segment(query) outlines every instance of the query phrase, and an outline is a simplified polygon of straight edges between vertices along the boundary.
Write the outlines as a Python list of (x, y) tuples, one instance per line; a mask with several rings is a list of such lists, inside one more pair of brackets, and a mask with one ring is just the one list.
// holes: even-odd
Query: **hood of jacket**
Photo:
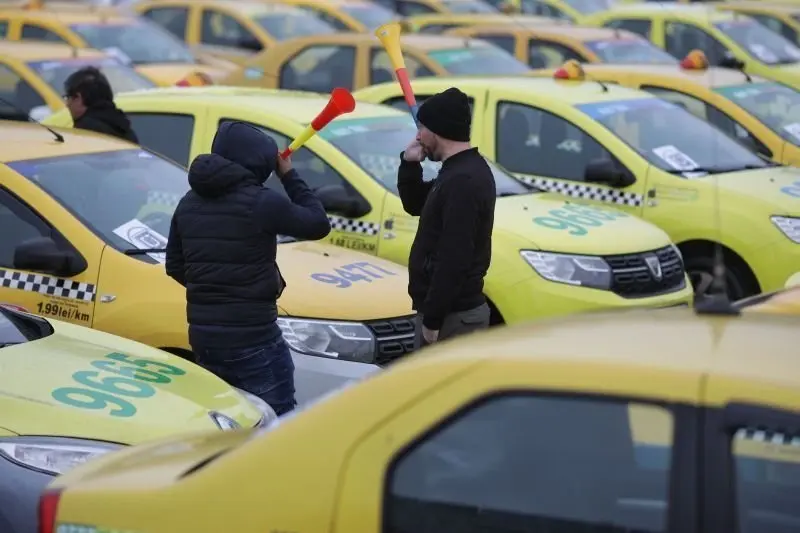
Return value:
[(132, 131), (131, 123), (123, 111), (116, 107), (116, 105), (110, 102), (101, 102), (87, 109), (83, 116), (79, 119), (95, 121), (105, 124), (120, 135), (124, 137), (127, 133)]
[(217, 154), (204, 154), (195, 158), (189, 169), (188, 181), (192, 189), (200, 196), (210, 198), (221, 196), (233, 189), (245, 183), (252, 183), (261, 184), (264, 180), (259, 180), (250, 170)]
[(224, 123), (219, 127), (212, 143), (211, 153), (222, 157), (243, 167), (251, 172), (261, 183), (265, 182), (276, 168), (278, 155), (278, 146), (273, 138), (255, 127), (242, 122), (231, 121)]

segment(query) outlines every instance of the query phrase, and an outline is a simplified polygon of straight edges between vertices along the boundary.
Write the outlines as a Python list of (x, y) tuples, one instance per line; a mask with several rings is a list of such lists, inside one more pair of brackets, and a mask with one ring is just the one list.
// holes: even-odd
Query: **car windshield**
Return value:
[[(337, 120), (319, 134), (362, 168), (372, 177), (387, 189), (397, 195), (397, 174), (400, 161), (399, 154), (417, 134), (417, 129), (410, 115), (403, 116)], [(489, 164), (494, 174), (498, 196), (507, 196), (531, 193), (532, 189), (492, 163)], [(425, 161), (423, 165), (423, 178), (427, 181), (435, 179), (441, 164)]]
[(14, 306), (10, 306), (0, 303), (0, 348), (24, 343), (51, 335), (54, 331), (52, 327), (45, 319), (12, 309)]
[(566, 3), (574, 9), (583, 14), (590, 14), (608, 10), (615, 4), (615, 0), (566, 0)]
[(577, 105), (577, 108), (600, 123), (635, 150), (650, 163), (661, 169), (676, 174), (696, 172), (690, 177), (764, 167), (769, 166), (762, 159), (712, 125), (674, 104), (658, 98), (642, 98)]
[(450, 12), (457, 13), (499, 13), (498, 9), (488, 3), (481, 0), (443, 0), (443, 3)]
[(493, 45), (487, 46), (476, 46), (460, 49), (446, 49), (429, 51), (428, 56), (435, 61), (451, 74), (460, 75), (515, 75), (528, 73), (530, 68), (525, 64), (506, 51)]
[(253, 20), (257, 23), (273, 38), (280, 41), (306, 36), (337, 33), (337, 29), (313, 13), (300, 9), (288, 11), (278, 11), (254, 16)]
[(800, 92), (790, 87), (774, 82), (763, 82), (716, 88), (716, 92), (731, 100), (754, 116), (785, 140), (800, 147)]
[(78, 34), (93, 48), (118, 54), (136, 64), (165, 63), (196, 63), (195, 58), (185, 44), (166, 31), (154, 24), (144, 21), (140, 21), (129, 24), (75, 24), (70, 27)]
[(86, 66), (94, 66), (100, 69), (108, 79), (115, 94), (123, 92), (152, 88), (156, 86), (153, 82), (129, 67), (112, 58), (76, 58), (72, 59), (63, 59), (27, 62), (27, 66), (36, 72), (52, 89), (60, 94), (64, 89), (64, 83), (68, 76), (77, 70)]
[(719, 22), (714, 25), (739, 45), (750, 55), (763, 63), (772, 65), (800, 63), (800, 49), (793, 43), (755, 20), (749, 19)]
[(584, 42), (584, 44), (598, 56), (602, 63), (617, 64), (652, 64), (673, 65), (678, 63), (678, 59), (644, 39), (604, 39)]
[(365, 3), (361, 4), (343, 5), (341, 9), (347, 14), (355, 19), (369, 29), (373, 30), (382, 25), (392, 21), (398, 18), (392, 11), (378, 4)]
[[(187, 171), (175, 164), (141, 149), (123, 150), (16, 161), (5, 164), (46, 191), (108, 244), (119, 250), (139, 248), (164, 248), (169, 231), (171, 217), (178, 201), (189, 189)], [(157, 260), (163, 260), (163, 254), (153, 254)]]

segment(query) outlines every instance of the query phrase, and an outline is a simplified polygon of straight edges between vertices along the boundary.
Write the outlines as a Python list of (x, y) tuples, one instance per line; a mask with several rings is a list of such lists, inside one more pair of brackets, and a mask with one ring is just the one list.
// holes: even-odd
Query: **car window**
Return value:
[(531, 4), (529, 11), (534, 14), (545, 17), (571, 21), (573, 19), (564, 12), (556, 7), (539, 0), (535, 0)]
[(324, 22), (330, 25), (339, 31), (350, 31), (349, 26), (343, 22), (340, 18), (322, 9), (321, 6), (310, 5), (308, 6), (303, 6), (302, 9), (306, 10)]
[[(14, 255), (16, 247), (26, 240), (42, 237), (51, 237), (51, 231), (48, 225), (34, 212), (9, 192), (0, 187), (0, 225), (3, 229), (0, 233), (0, 267), (14, 268)], [(4, 286), (4, 280), (0, 278), (0, 285)]]
[(205, 9), (202, 14), (200, 42), (207, 45), (238, 48), (244, 48), (255, 51), (261, 50), (263, 46), (252, 32), (234, 18), (224, 13), (210, 9)]
[(441, 1), (449, 12), (458, 13), (474, 13), (497, 14), (499, 11), (490, 4), (481, 0), (441, 0)]
[(154, 7), (143, 12), (142, 16), (150, 20), (164, 29), (182, 40), (185, 38), (187, 29), (189, 8), (185, 7)]
[(426, 34), (441, 34), (450, 29), (460, 27), (460, 24), (429, 24), (427, 25), (421, 26), (418, 30), (419, 33)]
[[(328, 141), (385, 188), (397, 195), (397, 174), (400, 162), (399, 155), (418, 132), (410, 115), (390, 117), (379, 117), (364, 119), (345, 119), (341, 118), (320, 132), (319, 136)], [(498, 195), (524, 194), (530, 192), (528, 187), (495, 165), (490, 163), (495, 179)], [(426, 161), (423, 165), (423, 179), (430, 180), (436, 177), (442, 164)]]
[(156, 153), (168, 158), (185, 167), (190, 164), (191, 147), (194, 125), (194, 116), (182, 114), (126, 112), (133, 129), (137, 135), (140, 145)]
[(456, 75), (515, 75), (529, 72), (528, 66), (506, 51), (496, 46), (489, 44), (485, 46), (473, 46), (457, 49), (442, 49), (429, 51), (427, 56), (439, 64), (450, 73)]
[(800, 146), (800, 92), (788, 86), (774, 82), (760, 82), (715, 88), (714, 90), (732, 101), (751, 114), (768, 127), (775, 133), (796, 146)]
[[(387, 53), (383, 48), (372, 48), (370, 62), (370, 84), (375, 84), (392, 81), (394, 78), (394, 69)], [(420, 62), (413, 54), (405, 53), (404, 58), (408, 74), (411, 80), (418, 78), (432, 76), (436, 75), (431, 70)]]
[(668, 21), (665, 25), (665, 50), (678, 59), (684, 59), (692, 50), (699, 49), (703, 51), (712, 65), (717, 65), (728, 52), (730, 51), (714, 37), (704, 30), (691, 24)]
[[(28, 179), (48, 193), (106, 243), (120, 251), (137, 247), (160, 248), (166, 244), (171, 218), (178, 201), (189, 189), (187, 170), (142, 149), (127, 149), (117, 151), (79, 154), (9, 162), (7, 166)], [(140, 246), (141, 230), (145, 230), (154, 245)]]
[(752, 151), (730, 138), (715, 127), (672, 103), (660, 98), (639, 98), (577, 105), (578, 109), (599, 123), (630, 146), (649, 162), (662, 170), (685, 177), (699, 178), (705, 175), (748, 169), (764, 168), (767, 164)]
[(397, 0), (397, 9), (399, 14), (403, 16), (407, 16), (422, 15), (432, 13), (436, 13), (435, 9), (425, 4), (411, 0)]
[(8, 30), (8, 22), (6, 21), (0, 21), (0, 39), (4, 39), (7, 38)]
[(504, 50), (513, 55), (516, 55), (516, 38), (510, 35), (477, 33), (473, 35), (473, 37), (487, 41)]
[[(404, 450), (389, 466), (384, 501), (384, 533), (498, 532), (568, 532), (601, 531), (605, 533), (666, 532), (670, 504), (669, 497), (673, 420), (670, 411), (656, 406), (600, 400), (511, 394), (488, 399), (463, 409)], [(648, 461), (657, 463), (657, 467), (649, 467)]]
[(585, 57), (571, 48), (558, 43), (541, 39), (530, 39), (528, 45), (529, 50), (528, 63), (531, 68), (536, 69), (551, 68), (560, 66), (566, 61), (572, 59), (580, 61), (585, 61)]
[(101, 50), (112, 50), (118, 54), (120, 53), (135, 65), (154, 63), (194, 63), (195, 59), (188, 47), (180, 40), (156, 24), (143, 19), (134, 23), (118, 24), (87, 23), (70, 25), (71, 29), (81, 36), (91, 47)]
[[(383, 105), (387, 105), (399, 110), (406, 112), (410, 112), (407, 104), (403, 96), (399, 96), (390, 98), (382, 102)], [(418, 105), (422, 105), (430, 96), (430, 95), (416, 93), (415, 98)], [(473, 121), (474, 119), (474, 98), (468, 96), (468, 103)]]
[(716, 23), (715, 26), (740, 46), (750, 55), (761, 62), (772, 65), (794, 64), (800, 62), (800, 49), (796, 44), (752, 19), (751, 18)]
[(27, 66), (33, 70), (55, 91), (60, 94), (64, 91), (64, 83), (69, 75), (79, 69), (90, 65), (99, 68), (108, 79), (114, 93), (154, 88), (156, 84), (133, 69), (112, 58), (72, 58), (44, 61), (28, 61)]
[(66, 41), (58, 34), (50, 30), (40, 26), (28, 23), (22, 25), (21, 36), (21, 40), (33, 40), (60, 43), (65, 43)]
[(27, 120), (27, 114), (35, 107), (45, 105), (45, 101), (37, 91), (15, 71), (6, 65), (0, 63), (0, 118), (11, 120)]
[(353, 89), (355, 72), (356, 50), (354, 46), (348, 45), (335, 46), (321, 45), (307, 47), (290, 59), (281, 67), (279, 75), (279, 87), (283, 89), (289, 89), (328, 93), (334, 88), (339, 87)]
[(684, 93), (659, 87), (643, 86), (639, 88), (664, 99), (665, 99), (689, 111), (696, 116), (704, 120), (708, 120), (708, 105), (704, 101)]
[(311, 11), (297, 8), (297, 9), (286, 9), (253, 16), (252, 19), (268, 33), (275, 40), (282, 41), (305, 36), (329, 34), (336, 33), (338, 29), (324, 21)]
[(748, 13), (748, 15), (769, 29), (780, 34), (789, 40), (796, 43), (797, 41), (797, 32), (790, 26), (778, 18), (773, 16), (761, 13)]
[(604, 27), (623, 29), (640, 35), (649, 40), (651, 36), (652, 21), (645, 19), (615, 19), (607, 22)]
[(375, 3), (357, 3), (349, 4), (345, 3), (340, 7), (343, 11), (355, 19), (366, 27), (368, 31), (374, 31), (377, 27), (395, 20), (397, 17), (393, 11)]
[(586, 15), (600, 12), (608, 10), (615, 4), (615, 0), (564, 0), (569, 6), (581, 13)]
[(679, 61), (675, 57), (654, 45), (646, 39), (634, 38), (636, 39), (610, 39), (587, 41), (583, 43), (596, 54), (603, 63), (614, 64), (641, 64), (676, 65)]
[(537, 108), (521, 104), (504, 102), (498, 106), (496, 147), (497, 161), (511, 172), (578, 181), (584, 181), (586, 168), (591, 163), (599, 161), (613, 161), (611, 154), (596, 141), (582, 130), (562, 118)]

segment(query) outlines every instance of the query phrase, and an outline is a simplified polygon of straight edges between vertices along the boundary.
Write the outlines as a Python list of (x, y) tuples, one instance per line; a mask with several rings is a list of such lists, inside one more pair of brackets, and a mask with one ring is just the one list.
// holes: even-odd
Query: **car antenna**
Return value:
[(4, 98), (0, 97), (0, 103), (7, 105), (19, 113), (25, 115), (29, 121), (42, 127), (52, 134), (56, 141), (60, 143), (66, 142), (63, 136), (46, 125), (32, 118), (28, 113), (23, 111), (19, 106), (8, 100)]

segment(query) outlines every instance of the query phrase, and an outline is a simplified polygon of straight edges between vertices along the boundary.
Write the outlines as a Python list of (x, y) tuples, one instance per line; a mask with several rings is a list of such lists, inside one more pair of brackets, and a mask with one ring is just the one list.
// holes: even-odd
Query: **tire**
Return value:
[[(725, 279), (728, 297), (731, 302), (736, 301), (746, 297), (758, 294), (760, 290), (754, 276), (747, 266), (738, 258), (725, 253)], [(715, 262), (714, 255), (691, 255), (685, 258), (685, 267), (694, 288), (696, 298), (701, 298), (708, 294), (709, 289), (713, 288), (712, 282), (714, 278)]]

